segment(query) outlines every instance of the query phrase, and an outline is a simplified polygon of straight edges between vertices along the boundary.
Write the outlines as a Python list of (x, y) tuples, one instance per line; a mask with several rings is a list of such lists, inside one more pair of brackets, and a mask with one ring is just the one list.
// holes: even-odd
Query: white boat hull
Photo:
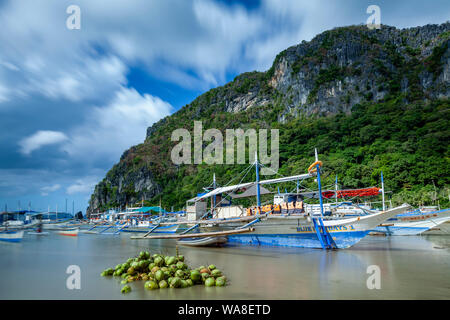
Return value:
[(8, 231), (1, 231), (0, 234), (0, 241), (11, 242), (19, 242), (22, 240), (24, 231), (12, 231), (6, 230)]
[(59, 230), (56, 232), (60, 235), (67, 236), (78, 236), (79, 231), (78, 227), (77, 229), (65, 230)]
[(447, 209), (439, 211), (421, 214), (411, 214), (410, 216), (406, 215), (402, 217), (398, 217), (391, 221), (386, 221), (386, 226), (377, 227), (372, 231), (384, 233), (387, 235), (392, 235), (396, 236), (405, 235), (418, 235), (424, 233), (430, 229), (441, 228), (441, 226), (445, 229), (444, 223), (445, 224), (450, 221), (450, 209)]

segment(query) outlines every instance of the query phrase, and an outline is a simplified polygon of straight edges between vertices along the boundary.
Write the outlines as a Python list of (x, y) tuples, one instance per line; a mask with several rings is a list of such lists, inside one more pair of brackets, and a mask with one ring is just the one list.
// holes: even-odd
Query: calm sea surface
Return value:
[[(51, 234), (47, 237), (25, 234), (21, 243), (0, 243), (0, 299), (450, 299), (450, 236), (367, 237), (353, 248), (334, 251), (272, 247), (228, 246), (221, 248), (196, 248), (180, 247), (180, 253), (185, 255), (187, 264), (192, 267), (214, 264), (224, 272), (230, 281), (227, 287), (210, 287), (198, 286), (182, 289), (145, 290), (143, 281), (131, 282), (132, 292), (125, 295), (120, 293), (120, 277), (100, 277), (101, 270), (120, 263), (144, 250), (156, 253), (175, 255), (176, 240), (130, 240), (131, 233), (123, 233), (119, 235), (103, 235), (81, 234), (74, 238)], [(78, 265), (81, 270), (81, 290), (70, 290), (66, 289), (67, 269), (68, 265)], [(381, 271), (381, 289), (368, 290), (366, 283), (369, 276), (366, 269), (371, 265), (378, 265)]]

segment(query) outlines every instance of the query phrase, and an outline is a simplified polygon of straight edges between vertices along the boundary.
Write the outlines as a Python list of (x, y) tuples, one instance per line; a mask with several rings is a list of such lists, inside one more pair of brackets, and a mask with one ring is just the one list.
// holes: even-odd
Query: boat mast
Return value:
[(336, 205), (338, 205), (338, 177), (336, 174), (335, 187), (335, 191)]
[[(211, 209), (211, 213), (213, 216), (213, 212), (216, 206), (216, 195), (214, 195), (213, 198), (213, 208)], [(216, 181), (215, 172), (213, 175), (213, 190), (217, 189), (216, 188)]]
[(256, 179), (257, 197), (257, 201), (258, 213), (259, 211), (260, 206), (261, 208), (260, 193), (259, 174), (259, 168), (257, 155), (257, 151), (255, 151), (255, 159), (256, 175)]
[[(323, 216), (323, 203), (321, 186), (320, 173), (320, 168), (319, 164), (316, 164), (317, 174), (317, 179), (319, 195), (320, 207), (321, 213), (322, 218)], [(318, 159), (317, 148), (315, 148), (315, 160), (316, 162), (320, 161)]]
[(381, 178), (382, 194), (382, 203), (383, 211), (385, 211), (386, 210), (385, 205), (385, 195), (384, 182), (383, 173), (381, 170)]

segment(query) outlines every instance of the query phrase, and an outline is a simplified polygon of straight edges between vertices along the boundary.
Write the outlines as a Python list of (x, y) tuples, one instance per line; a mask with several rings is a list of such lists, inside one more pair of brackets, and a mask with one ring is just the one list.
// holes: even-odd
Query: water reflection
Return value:
[[(180, 252), (186, 256), (186, 262), (193, 267), (214, 263), (229, 277), (229, 286), (208, 288), (200, 286), (183, 289), (169, 289), (150, 291), (144, 289), (143, 282), (131, 283), (132, 291), (126, 295), (120, 294), (120, 278), (104, 278), (99, 275), (104, 268), (112, 267), (143, 250), (174, 255), (176, 242), (171, 240), (131, 240), (126, 233), (118, 236), (81, 234), (76, 238), (51, 234), (45, 237), (25, 236), (21, 243), (4, 243), (0, 244), (1, 299), (288, 299), (450, 299), (450, 280), (448, 273), (450, 262), (450, 237), (435, 236), (417, 237), (367, 237), (356, 246), (345, 250), (325, 251), (317, 249), (285, 248), (230, 245), (223, 248), (196, 248), (180, 247)], [(65, 286), (67, 265), (79, 265), (82, 273), (81, 290), (68, 290)], [(368, 290), (366, 283), (368, 276), (367, 267), (371, 265), (378, 265), (381, 270), (381, 290)]]

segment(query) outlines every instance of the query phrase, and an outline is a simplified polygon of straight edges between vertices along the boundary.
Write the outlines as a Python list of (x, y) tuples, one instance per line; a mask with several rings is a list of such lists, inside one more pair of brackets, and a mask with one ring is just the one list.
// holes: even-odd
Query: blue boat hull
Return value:
[[(298, 233), (294, 234), (244, 234), (228, 236), (228, 242), (249, 245), (278, 246), (308, 248), (317, 248), (322, 249), (322, 246), (316, 234), (314, 233)], [(332, 235), (334, 241), (337, 247), (342, 249), (350, 247), (357, 243), (369, 233), (369, 231), (356, 231), (352, 232), (333, 232)]]
[(19, 242), (23, 239), (20, 238), (10, 239), (4, 239), (0, 238), (0, 241), (7, 242)]

